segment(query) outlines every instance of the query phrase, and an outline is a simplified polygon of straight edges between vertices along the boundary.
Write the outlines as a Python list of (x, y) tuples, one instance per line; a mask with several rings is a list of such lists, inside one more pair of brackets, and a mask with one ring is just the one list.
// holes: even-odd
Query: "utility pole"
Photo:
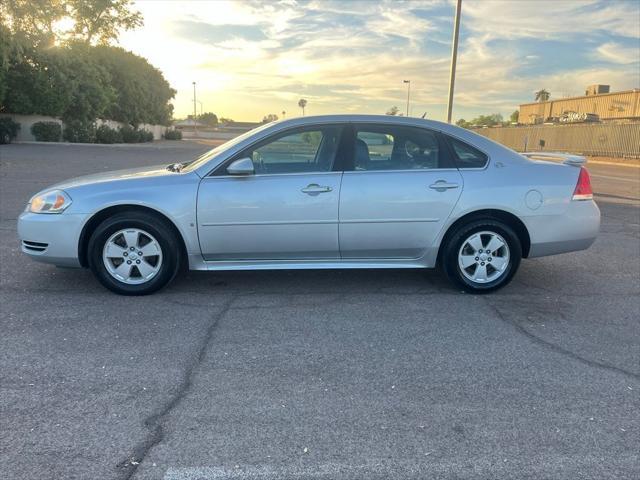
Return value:
[(403, 80), (403, 83), (407, 84), (408, 88), (407, 93), (406, 115), (408, 118), (409, 114), (410, 94), (410, 87), (411, 81), (409, 80)]
[(451, 123), (453, 100), (455, 79), (458, 43), (462, 0), (457, 0), (456, 11), (455, 15), (452, 48), (450, 76), (448, 100), (447, 118), (447, 122)]
[(194, 133), (196, 137), (197, 135), (197, 121), (196, 100), (196, 82), (194, 81), (192, 82), (193, 86), (193, 105)]

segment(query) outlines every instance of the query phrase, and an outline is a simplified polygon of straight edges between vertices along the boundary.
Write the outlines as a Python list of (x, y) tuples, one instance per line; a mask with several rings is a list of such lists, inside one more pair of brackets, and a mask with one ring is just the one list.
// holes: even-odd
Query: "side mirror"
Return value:
[(253, 162), (250, 157), (246, 157), (237, 160), (233, 162), (228, 166), (226, 171), (230, 175), (251, 175), (255, 174)]

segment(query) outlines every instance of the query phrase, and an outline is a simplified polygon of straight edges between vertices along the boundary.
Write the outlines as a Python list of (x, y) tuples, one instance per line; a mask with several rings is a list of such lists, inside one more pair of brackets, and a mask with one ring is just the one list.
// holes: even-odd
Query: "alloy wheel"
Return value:
[(480, 231), (472, 234), (463, 242), (458, 254), (458, 263), (460, 270), (465, 277), (472, 282), (484, 284), (495, 281), (505, 273), (509, 264), (510, 254), (508, 244), (501, 236), (494, 232), (488, 231)]
[(134, 228), (120, 230), (111, 235), (105, 243), (102, 256), (104, 265), (111, 276), (121, 282), (131, 285), (141, 284), (147, 282), (157, 275), (162, 265), (162, 250), (157, 240), (150, 234), (143, 230)]

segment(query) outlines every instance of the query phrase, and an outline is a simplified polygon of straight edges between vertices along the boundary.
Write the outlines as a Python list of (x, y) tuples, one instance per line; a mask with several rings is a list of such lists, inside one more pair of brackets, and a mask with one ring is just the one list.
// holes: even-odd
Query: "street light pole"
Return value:
[(406, 115), (408, 118), (409, 114), (410, 94), (410, 87), (411, 81), (409, 80), (403, 80), (403, 84), (404, 83), (408, 85), (407, 96)]
[(197, 121), (196, 100), (196, 82), (194, 81), (192, 82), (193, 86), (193, 105), (194, 133), (196, 137), (197, 135)]
[(447, 122), (451, 123), (453, 100), (456, 68), (458, 44), (462, 0), (457, 0), (456, 11), (454, 23), (454, 27), (452, 47), (451, 66), (450, 75), (447, 116)]

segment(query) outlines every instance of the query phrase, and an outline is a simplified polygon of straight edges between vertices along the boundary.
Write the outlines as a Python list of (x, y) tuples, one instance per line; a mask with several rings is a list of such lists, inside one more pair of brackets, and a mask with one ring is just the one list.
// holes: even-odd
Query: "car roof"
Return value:
[[(316, 115), (291, 118), (272, 122), (259, 128), (255, 136), (247, 137), (224, 153), (234, 154), (253, 142), (267, 137), (272, 134), (291, 128), (332, 123), (367, 123), (400, 125), (420, 127), (436, 130), (470, 144), (488, 154), (490, 158), (496, 154), (500, 154), (501, 159), (522, 163), (528, 161), (515, 152), (483, 136), (469, 130), (443, 122), (433, 120), (410, 117), (386, 115), (352, 114), (334, 114), (330, 115)], [(204, 176), (211, 170), (211, 166), (204, 165), (196, 169), (199, 175)], [(215, 156), (211, 158), (216, 165)]]
[(361, 114), (331, 114), (329, 115), (316, 115), (297, 117), (281, 120), (274, 122), (278, 124), (292, 126), (334, 122), (345, 122), (380, 123), (406, 125), (419, 125), (423, 127), (441, 130), (452, 125), (442, 122), (433, 120), (410, 117), (387, 115)]

